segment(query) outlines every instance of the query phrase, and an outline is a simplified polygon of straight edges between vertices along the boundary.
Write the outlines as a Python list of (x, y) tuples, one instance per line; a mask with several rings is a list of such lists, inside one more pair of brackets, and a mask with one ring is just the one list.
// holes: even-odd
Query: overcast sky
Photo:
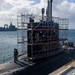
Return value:
[[(11, 20), (15, 26), (17, 22), (16, 20), (17, 16), (17, 14), (24, 13), (29, 13), (33, 14), (31, 13), (39, 15), (41, 11), (40, 11), (43, 6), (46, 10), (47, 2), (47, 0), (0, 0), (0, 26), (3, 26), (5, 24), (9, 24)], [(53, 0), (53, 16), (57, 17), (68, 18), (69, 20), (69, 28), (71, 28), (75, 29), (75, 0)]]

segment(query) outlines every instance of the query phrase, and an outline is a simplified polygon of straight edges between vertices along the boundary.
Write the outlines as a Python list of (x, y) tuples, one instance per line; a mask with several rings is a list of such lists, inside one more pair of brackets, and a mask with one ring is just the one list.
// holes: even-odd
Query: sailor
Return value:
[(34, 21), (34, 19), (30, 17), (29, 20), (30, 23), (33, 23)]
[(14, 49), (14, 62), (18, 61), (18, 50), (16, 49)]

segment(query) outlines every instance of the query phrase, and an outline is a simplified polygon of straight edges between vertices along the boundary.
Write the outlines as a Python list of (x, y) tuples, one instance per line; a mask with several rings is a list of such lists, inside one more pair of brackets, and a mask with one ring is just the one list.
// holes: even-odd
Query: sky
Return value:
[[(11, 21), (15, 26), (17, 22), (17, 15), (23, 13), (36, 14), (37, 15), (41, 14), (41, 8), (45, 8), (46, 10), (47, 6), (47, 0), (0, 0), (0, 26), (2, 26), (3, 28), (4, 24), (10, 24)], [(53, 14), (52, 15), (56, 17), (66, 18), (69, 19), (69, 28), (71, 29), (75, 29), (75, 0), (53, 0)]]

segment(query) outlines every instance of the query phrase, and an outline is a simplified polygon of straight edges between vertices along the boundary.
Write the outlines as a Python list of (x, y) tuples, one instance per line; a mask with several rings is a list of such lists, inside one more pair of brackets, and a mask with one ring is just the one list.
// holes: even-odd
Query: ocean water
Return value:
[(8, 61), (13, 60), (13, 54), (14, 48), (17, 48), (17, 31), (6, 31), (8, 32), (3, 31), (1, 32), (0, 30), (0, 64)]
[[(17, 31), (9, 31), (5, 32), (1, 31), (3, 32), (0, 31), (0, 64), (7, 62), (11, 60), (13, 60), (13, 54), (14, 48), (17, 48)], [(68, 41), (70, 41), (75, 42), (75, 30), (69, 30), (68, 33)], [(20, 50), (19, 52), (21, 52)]]
[(72, 29), (68, 30), (68, 41), (70, 41), (75, 42), (75, 29)]

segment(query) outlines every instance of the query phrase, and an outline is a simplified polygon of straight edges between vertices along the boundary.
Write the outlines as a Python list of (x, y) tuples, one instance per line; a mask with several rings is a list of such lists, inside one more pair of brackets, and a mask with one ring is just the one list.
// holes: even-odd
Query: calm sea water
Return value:
[[(10, 31), (6, 32), (1, 32), (0, 30), (0, 64), (8, 61), (13, 60), (13, 54), (14, 48), (17, 48), (17, 31), (12, 31), (8, 32)], [(68, 33), (68, 40), (71, 41), (75, 42), (75, 30), (69, 30)]]
[(75, 29), (71, 30), (73, 29), (69, 30), (68, 31), (68, 41), (70, 41), (75, 42)]
[(5, 32), (1, 32), (0, 30), (0, 63), (4, 63), (5, 62), (13, 59), (13, 52), (14, 48), (17, 48), (17, 31), (13, 31), (9, 32), (10, 31)]

